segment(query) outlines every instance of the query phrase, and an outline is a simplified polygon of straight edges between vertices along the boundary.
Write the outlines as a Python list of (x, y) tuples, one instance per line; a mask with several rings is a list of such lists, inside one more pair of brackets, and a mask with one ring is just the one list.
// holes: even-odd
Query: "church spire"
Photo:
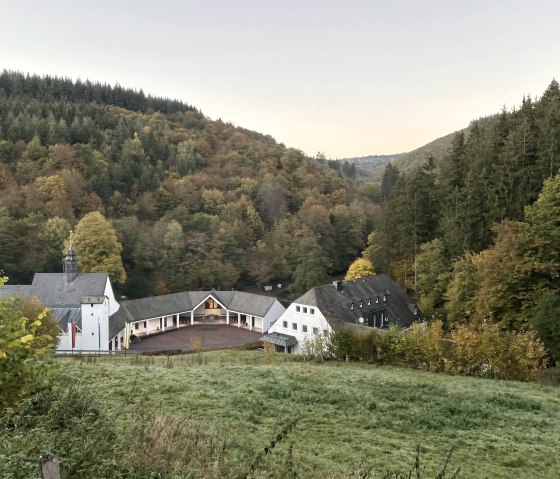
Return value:
[(65, 257), (63, 261), (63, 270), (66, 277), (66, 283), (73, 281), (77, 276), (79, 271), (78, 270), (77, 255), (72, 243), (72, 231), (70, 234), (69, 246), (65, 254)]

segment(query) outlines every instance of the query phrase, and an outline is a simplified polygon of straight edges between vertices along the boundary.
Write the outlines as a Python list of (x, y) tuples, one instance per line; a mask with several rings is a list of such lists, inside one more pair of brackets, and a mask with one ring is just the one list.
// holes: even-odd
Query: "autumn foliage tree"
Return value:
[(77, 253), (80, 271), (85, 272), (107, 272), (115, 284), (123, 284), (126, 279), (126, 274), (121, 259), (121, 255), (122, 247), (117, 238), (116, 232), (110, 222), (98, 211), (94, 211), (84, 216), (77, 225), (74, 233), (72, 237), (73, 244)]
[(347, 280), (353, 280), (363, 278), (370, 276), (375, 275), (373, 264), (368, 260), (364, 258), (357, 258), (349, 267), (344, 279)]

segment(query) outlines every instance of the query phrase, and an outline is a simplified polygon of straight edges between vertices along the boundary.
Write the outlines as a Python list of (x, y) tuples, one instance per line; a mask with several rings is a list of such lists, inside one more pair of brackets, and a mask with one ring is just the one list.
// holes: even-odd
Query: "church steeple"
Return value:
[(79, 271), (78, 270), (77, 256), (72, 244), (72, 237), (70, 233), (69, 246), (65, 254), (65, 257), (63, 261), (63, 270), (66, 277), (66, 283), (73, 281), (77, 276)]

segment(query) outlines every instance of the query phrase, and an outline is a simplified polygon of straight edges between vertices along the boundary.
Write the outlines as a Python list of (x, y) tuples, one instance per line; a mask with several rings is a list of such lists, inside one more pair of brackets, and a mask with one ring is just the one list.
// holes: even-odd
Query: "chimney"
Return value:
[(341, 291), (343, 288), (343, 282), (340, 280), (338, 280), (333, 282), (333, 285), (337, 291)]

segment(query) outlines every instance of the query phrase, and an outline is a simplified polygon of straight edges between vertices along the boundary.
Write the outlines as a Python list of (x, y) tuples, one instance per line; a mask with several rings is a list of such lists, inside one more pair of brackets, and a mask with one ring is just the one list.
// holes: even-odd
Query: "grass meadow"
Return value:
[(560, 389), (545, 385), (450, 376), (397, 368), (334, 362), (305, 362), (279, 354), (271, 355), (256, 351), (223, 351), (172, 357), (140, 356), (109, 358), (69, 358), (56, 360), (70, 376), (89, 385), (88, 391), (98, 399), (113, 420), (115, 429), (130, 427), (130, 423), (149, 416), (181, 421), (182, 426), (171, 435), (162, 430), (149, 433), (149, 447), (138, 442), (131, 444), (130, 454), (144, 456), (140, 460), (149, 460), (150, 450), (169, 448), (170, 461), (174, 457), (173, 442), (179, 440), (180, 428), (196, 431), (196, 439), (190, 442), (193, 454), (227, 455), (229, 462), (244, 461), (250, 469), (293, 470), (292, 477), (362, 477), (368, 470), (374, 478), (414, 467), (416, 445), (420, 445), (422, 477), (435, 477), (442, 467), (450, 450), (454, 451), (447, 468), (448, 473), (460, 467), (459, 478), (560, 478)]

